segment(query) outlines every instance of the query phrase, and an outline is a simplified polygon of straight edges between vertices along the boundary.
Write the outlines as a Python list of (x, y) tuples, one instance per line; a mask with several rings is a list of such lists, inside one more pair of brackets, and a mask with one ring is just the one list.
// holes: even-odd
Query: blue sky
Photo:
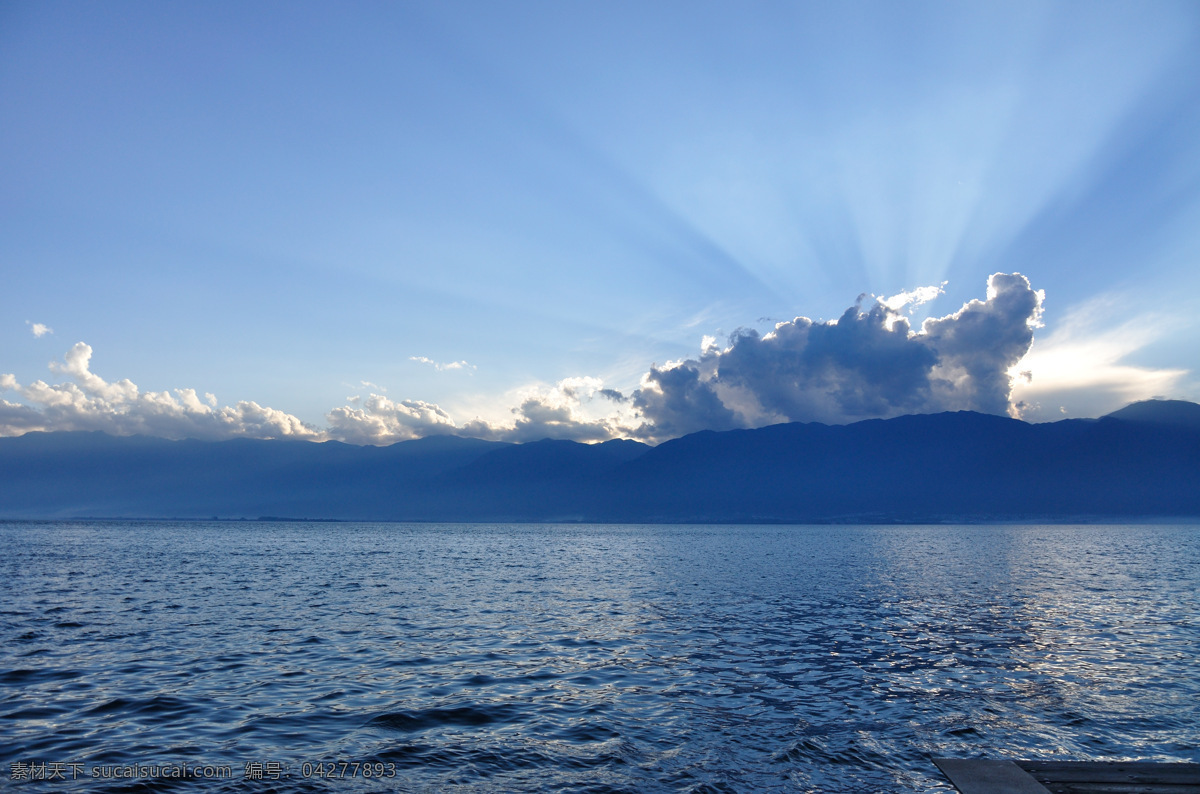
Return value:
[[(593, 440), (622, 435), (657, 440), (685, 430), (795, 420), (841, 421), (920, 410), (1005, 410), (1035, 421), (1097, 415), (1149, 396), (1200, 399), (1200, 7), (1193, 3), (137, 3), (4, 2), (0, 16), (0, 434), (39, 429), (101, 429), (175, 436), (286, 435), (380, 443), (441, 431), (520, 440), (548, 435)], [(922, 333), (922, 320), (952, 316), (973, 299), (984, 305), (952, 335)], [(1023, 273), (1008, 310), (986, 293), (993, 273)], [(851, 338), (847, 308), (857, 303), (865, 335)], [(996, 327), (972, 337), (963, 328), (985, 314)], [(818, 338), (831, 345), (820, 360), (802, 358)]]

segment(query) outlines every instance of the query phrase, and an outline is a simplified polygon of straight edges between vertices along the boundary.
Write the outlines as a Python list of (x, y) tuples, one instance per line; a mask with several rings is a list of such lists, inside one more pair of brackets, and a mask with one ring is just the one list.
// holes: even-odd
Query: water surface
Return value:
[[(406, 791), (952, 791), (929, 761), (937, 756), (1200, 761), (1200, 526), (649, 526), (79, 522), (0, 524), (0, 749), (0, 780), (25, 790)], [(161, 765), (147, 786), (89, 778), (133, 765)], [(53, 763), (67, 780), (19, 784), (11, 778)], [(163, 776), (183, 766), (229, 777), (182, 782)]]

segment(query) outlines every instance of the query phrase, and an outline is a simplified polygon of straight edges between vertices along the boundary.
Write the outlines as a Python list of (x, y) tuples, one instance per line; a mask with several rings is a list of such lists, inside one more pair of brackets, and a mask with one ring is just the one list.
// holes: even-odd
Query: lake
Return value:
[(858, 792), (952, 791), (929, 760), (941, 756), (1200, 762), (1200, 526), (758, 526), (367, 524), (232, 522), (79, 522), (0, 522), (0, 714), (1, 780), (29, 791), (791, 791)]

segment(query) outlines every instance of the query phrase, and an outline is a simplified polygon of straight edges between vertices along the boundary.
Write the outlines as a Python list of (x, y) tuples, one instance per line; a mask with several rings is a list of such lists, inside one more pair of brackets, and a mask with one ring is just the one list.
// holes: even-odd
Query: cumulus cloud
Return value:
[(289, 414), (248, 401), (218, 408), (215, 396), (206, 393), (202, 400), (194, 389), (177, 389), (172, 392), (143, 392), (127, 378), (112, 384), (90, 370), (92, 347), (80, 341), (66, 353), (62, 362), (51, 362), (50, 370), (70, 378), (68, 382), (52, 385), (39, 380), (23, 387), (12, 374), (0, 375), (0, 391), (17, 394), (24, 402), (19, 404), (0, 399), (0, 435), (17, 435), (34, 430), (98, 430), (117, 435), (142, 434), (170, 438), (218, 439), (245, 436), (259, 438), (320, 438), (322, 433)]
[(42, 323), (35, 323), (27, 320), (26, 323), (30, 328), (32, 333), (36, 338), (40, 338), (48, 334), (52, 334), (54, 333), (53, 329)]
[(424, 356), (411, 356), (410, 360), (425, 364), (432, 366), (438, 371), (463, 370), (473, 370), (477, 368), (464, 360), (445, 363), (441, 363)]
[[(632, 432), (631, 415), (627, 407), (630, 400), (616, 390), (605, 388), (601, 379), (593, 377), (574, 377), (561, 380), (552, 387), (539, 387), (527, 390), (520, 397), (518, 406), (510, 410), (515, 420), (510, 424), (489, 422), (477, 419), (465, 424), (460, 431), (461, 435), (497, 440), (519, 442), (534, 441), (546, 438), (565, 439), (583, 442), (594, 442), (629, 436)], [(618, 405), (616, 410), (598, 403), (597, 397)]]
[(1032, 289), (1027, 279), (1019, 274), (995, 274), (989, 278), (986, 301), (972, 300), (953, 315), (925, 321), (920, 338), (938, 353), (938, 363), (932, 373), (936, 402), (947, 407), (942, 409), (973, 410), (997, 414), (1008, 413), (1013, 381), (1009, 370), (1028, 352), (1033, 341), (1033, 330), (1040, 325), (1044, 293)]
[(325, 415), (328, 423), (327, 437), (353, 444), (384, 445), (431, 435), (449, 434), (493, 440), (523, 442), (550, 438), (592, 442), (630, 435), (633, 428), (630, 399), (617, 390), (606, 388), (601, 379), (592, 377), (571, 377), (550, 386), (540, 385), (525, 388), (510, 396), (517, 404), (506, 413), (510, 417), (491, 421), (477, 418), (460, 425), (438, 405), (416, 400), (393, 401), (375, 393), (365, 400), (350, 397), (348, 405), (333, 409)]
[(633, 395), (634, 407), (645, 420), (636, 435), (654, 439), (668, 438), (704, 429), (723, 430), (743, 424), (730, 408), (726, 406), (716, 392), (713, 378), (700, 370), (712, 370), (707, 365), (721, 353), (709, 351), (702, 362), (680, 362), (660, 368), (653, 366), (643, 378), (641, 386)]
[(358, 402), (361, 407), (350, 405), (333, 409), (325, 415), (329, 424), (328, 437), (353, 444), (385, 445), (426, 436), (454, 432), (456, 428), (450, 416), (437, 405), (415, 400), (393, 401), (379, 394), (372, 394), (366, 399)]
[(652, 368), (632, 397), (643, 421), (636, 434), (655, 441), (700, 429), (725, 429), (788, 421), (849, 422), (869, 418), (953, 410), (1008, 413), (1012, 379), (1009, 369), (1027, 353), (1040, 318), (1043, 297), (1023, 275), (997, 273), (989, 278), (986, 301), (972, 300), (952, 315), (926, 320), (916, 332), (898, 309), (936, 297), (941, 287), (930, 287), (875, 302), (864, 310), (862, 299), (835, 321), (815, 322), (802, 316), (779, 324), (764, 336), (751, 329), (733, 333), (724, 351), (708, 345), (699, 358)]
[(48, 368), (53, 372), (71, 377), (83, 388), (84, 392), (90, 396), (114, 403), (136, 401), (139, 395), (137, 386), (127, 379), (111, 384), (90, 371), (90, 360), (94, 350), (88, 345), (79, 341), (64, 356), (64, 362), (51, 361)]

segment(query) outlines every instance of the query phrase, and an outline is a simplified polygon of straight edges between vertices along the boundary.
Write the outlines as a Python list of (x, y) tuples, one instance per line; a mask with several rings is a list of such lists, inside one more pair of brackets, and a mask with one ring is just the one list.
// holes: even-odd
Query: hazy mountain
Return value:
[(1108, 415), (1109, 418), (1131, 421), (1147, 422), (1166, 425), (1184, 426), (1200, 430), (1200, 405), (1186, 401), (1174, 400), (1147, 400), (1133, 403)]
[(1200, 516), (1200, 405), (1175, 400), (1136, 403), (1102, 418), (1032, 425), (1010, 418), (966, 412), (908, 416), (839, 426), (793, 423), (748, 430), (696, 433), (651, 447), (629, 440), (593, 445), (549, 440), (519, 445), (442, 436), (378, 447), (359, 447), (333, 442), (235, 440), (210, 442), (108, 436), (98, 433), (35, 433), (0, 440), (0, 517), (275, 517), (450, 521), (660, 521), (665, 522), (1014, 520)]

